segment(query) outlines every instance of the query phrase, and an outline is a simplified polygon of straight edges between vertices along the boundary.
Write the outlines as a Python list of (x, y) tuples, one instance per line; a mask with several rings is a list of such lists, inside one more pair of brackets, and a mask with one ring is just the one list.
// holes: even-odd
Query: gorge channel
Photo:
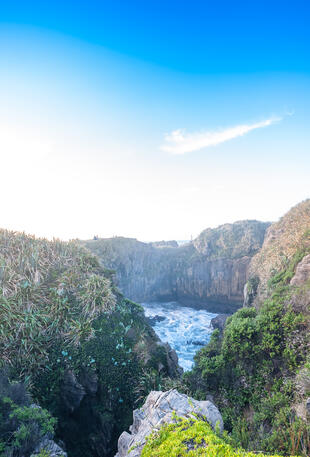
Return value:
[(168, 343), (177, 353), (180, 365), (185, 372), (192, 368), (195, 353), (208, 342), (213, 330), (211, 320), (218, 315), (203, 309), (198, 309), (187, 306), (183, 306), (176, 302), (161, 303), (157, 302), (152, 303), (143, 303), (142, 305), (145, 311), (145, 314), (156, 333), (161, 340)]

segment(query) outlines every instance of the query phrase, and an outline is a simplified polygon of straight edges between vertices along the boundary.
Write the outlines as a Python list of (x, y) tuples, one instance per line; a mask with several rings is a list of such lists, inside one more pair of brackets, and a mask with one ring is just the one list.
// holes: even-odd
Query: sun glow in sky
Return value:
[(152, 1), (78, 1), (27, 1), (0, 2), (0, 83), (1, 227), (65, 239), (120, 235), (146, 240), (167, 239), (188, 239), (205, 228), (242, 219), (275, 220), (296, 203), (310, 196), (310, 39), (308, 2)]

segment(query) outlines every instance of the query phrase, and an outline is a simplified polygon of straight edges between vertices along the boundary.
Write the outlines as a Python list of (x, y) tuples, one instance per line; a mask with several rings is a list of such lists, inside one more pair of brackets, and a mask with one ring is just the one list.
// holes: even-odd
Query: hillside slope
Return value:
[(230, 431), (237, 444), (252, 450), (307, 456), (310, 454), (310, 266), (310, 199), (293, 208), (278, 222), (269, 228), (261, 251), (253, 257), (250, 266), (250, 276), (247, 284), (245, 306), (228, 319), (223, 335), (215, 330), (209, 344), (197, 353), (194, 371), (187, 376), (193, 393), (198, 396), (213, 395), (223, 416), (226, 428)]
[(284, 216), (278, 222), (271, 225), (267, 230), (264, 242), (262, 248), (253, 258), (250, 263), (249, 274), (250, 283), (257, 284), (255, 294), (255, 302), (258, 306), (268, 296), (268, 281), (275, 273), (286, 269), (292, 259), (299, 251), (303, 250), (303, 246), (307, 243), (307, 238), (310, 228), (310, 200), (306, 200), (295, 206)]
[[(109, 272), (101, 267), (95, 257), (75, 242), (64, 243), (57, 240), (52, 242), (0, 229), (0, 368), (8, 373), (11, 381), (24, 381), (35, 402), (49, 411), (58, 421), (56, 437), (64, 442), (70, 457), (110, 456), (115, 451), (115, 438), (129, 423), (132, 410), (140, 399), (165, 376), (176, 376), (178, 372), (175, 355), (168, 346), (160, 342), (146, 321), (141, 307), (123, 297), (113, 285)], [(0, 448), (4, 446), (7, 453), (13, 444), (5, 433), (2, 437), (0, 428)], [(15, 448), (14, 455), (19, 456), (19, 450)], [(5, 401), (1, 407), (6, 408)]]

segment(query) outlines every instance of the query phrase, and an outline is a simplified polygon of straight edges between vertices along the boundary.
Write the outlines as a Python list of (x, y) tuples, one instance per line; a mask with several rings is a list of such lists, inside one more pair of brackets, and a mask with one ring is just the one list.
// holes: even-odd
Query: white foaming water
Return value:
[(192, 368), (194, 356), (197, 351), (209, 341), (213, 329), (211, 325), (211, 319), (218, 316), (205, 310), (201, 310), (183, 306), (176, 302), (170, 302), (168, 303), (142, 303), (147, 317), (152, 318), (159, 316), (164, 319), (151, 324), (159, 338), (164, 342), (168, 342), (178, 355), (179, 360), (179, 364), (186, 372)]

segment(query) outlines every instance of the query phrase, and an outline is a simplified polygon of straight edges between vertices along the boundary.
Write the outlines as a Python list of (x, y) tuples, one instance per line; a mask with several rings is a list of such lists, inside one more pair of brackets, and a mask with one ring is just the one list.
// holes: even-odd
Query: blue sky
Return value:
[(2, 226), (50, 237), (57, 236), (62, 238), (123, 235), (148, 240), (168, 238), (187, 239), (207, 227), (246, 218), (275, 220), (300, 200), (309, 197), (310, 147), (310, 32), (309, 28), (310, 4), (305, 1), (216, 2), (206, 1), (127, 1), (5, 2), (0, 0), (0, 150), (3, 168), (0, 190), (5, 197), (2, 210)]

